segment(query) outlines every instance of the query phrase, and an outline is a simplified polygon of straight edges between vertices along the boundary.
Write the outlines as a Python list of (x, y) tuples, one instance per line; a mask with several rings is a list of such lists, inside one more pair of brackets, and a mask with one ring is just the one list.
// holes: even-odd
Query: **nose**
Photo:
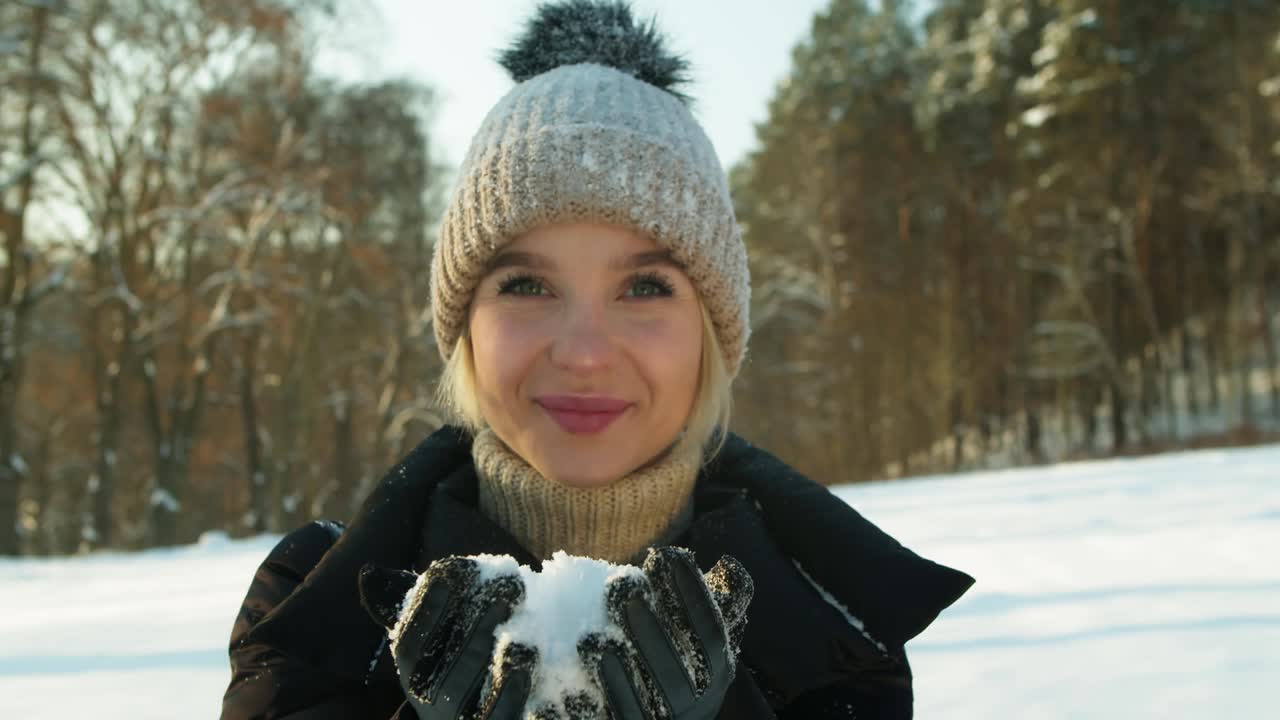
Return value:
[(553, 365), (565, 370), (578, 373), (596, 371), (609, 367), (613, 360), (616, 350), (608, 325), (606, 309), (589, 303), (570, 303), (561, 315), (550, 350), (550, 360)]

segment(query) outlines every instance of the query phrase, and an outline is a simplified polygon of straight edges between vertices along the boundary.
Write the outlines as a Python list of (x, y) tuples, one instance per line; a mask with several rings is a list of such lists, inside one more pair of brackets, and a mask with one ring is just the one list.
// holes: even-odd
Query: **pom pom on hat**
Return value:
[(688, 60), (668, 50), (653, 20), (646, 24), (635, 21), (628, 3), (621, 0), (562, 0), (543, 4), (511, 47), (500, 54), (499, 61), (517, 83), (561, 66), (590, 63), (611, 67), (668, 92), (685, 102), (689, 99), (676, 89), (687, 82)]

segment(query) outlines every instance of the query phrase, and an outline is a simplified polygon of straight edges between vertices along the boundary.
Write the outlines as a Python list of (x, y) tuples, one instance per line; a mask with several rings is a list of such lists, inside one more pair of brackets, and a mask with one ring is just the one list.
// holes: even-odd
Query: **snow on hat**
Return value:
[(683, 82), (687, 61), (666, 51), (654, 24), (635, 23), (628, 5), (619, 0), (564, 0), (541, 5), (523, 33), (499, 60), (518, 83), (487, 113), (465, 157), (434, 251), (431, 282), (434, 330), (441, 355), (447, 360), (463, 330), (472, 296), (491, 259), (508, 243), (539, 226), (560, 222), (597, 222), (628, 227), (650, 237), (682, 265), (709, 311), (730, 377), (736, 376), (747, 346), (750, 289), (747, 257), (724, 173), (710, 141), (675, 88)]

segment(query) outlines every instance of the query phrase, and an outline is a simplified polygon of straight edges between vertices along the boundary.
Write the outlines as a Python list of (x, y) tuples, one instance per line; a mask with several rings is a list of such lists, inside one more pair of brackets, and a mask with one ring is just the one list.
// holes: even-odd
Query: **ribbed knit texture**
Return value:
[(638, 563), (648, 548), (674, 536), (687, 524), (692, 510), (691, 499), (700, 463), (698, 455), (670, 455), (619, 480), (610, 486), (599, 488), (573, 488), (545, 478), (509, 448), (489, 429), (477, 434), (471, 449), (478, 477), (480, 510), (539, 558), (546, 559), (558, 550), (617, 563)]
[(504, 245), (541, 225), (564, 222), (595, 222), (629, 227), (653, 239), (681, 264), (710, 312), (730, 377), (736, 376), (747, 345), (750, 286), (747, 256), (735, 216), (726, 178), (709, 139), (685, 105), (669, 93), (612, 68), (588, 63), (559, 67), (518, 84), (492, 108), (473, 139), (445, 214), (433, 257), (431, 278), (434, 330), (441, 354), (447, 361), (465, 325), (471, 297), (489, 262)]

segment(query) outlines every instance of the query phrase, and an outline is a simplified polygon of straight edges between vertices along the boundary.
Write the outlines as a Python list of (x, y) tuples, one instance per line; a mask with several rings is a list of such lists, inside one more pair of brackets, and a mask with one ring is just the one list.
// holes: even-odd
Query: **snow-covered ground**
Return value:
[[(917, 677), (918, 718), (1075, 718), (1275, 718), (1274, 688), (1280, 679), (1280, 447), (1194, 453), (912, 480), (837, 489), (838, 493), (912, 549), (977, 576), (978, 585), (908, 647)], [(0, 561), (0, 718), (30, 720), (78, 717), (145, 719), (215, 718), (228, 674), (224, 646), (232, 619), (253, 570), (273, 543), (271, 538), (232, 542), (214, 538), (194, 547), (129, 555), (104, 554), (75, 559)]]

